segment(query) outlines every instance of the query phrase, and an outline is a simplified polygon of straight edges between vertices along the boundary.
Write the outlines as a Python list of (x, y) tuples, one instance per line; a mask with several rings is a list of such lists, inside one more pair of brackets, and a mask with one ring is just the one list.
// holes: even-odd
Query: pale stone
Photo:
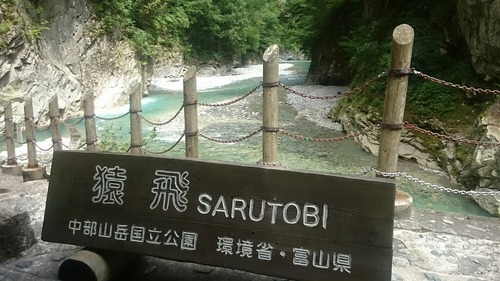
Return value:
[[(500, 216), (500, 195), (472, 195), (473, 199), (484, 209), (493, 215)], [(492, 192), (497, 191), (496, 189), (480, 188), (479, 188), (475, 190), (477, 191), (484, 192)]]

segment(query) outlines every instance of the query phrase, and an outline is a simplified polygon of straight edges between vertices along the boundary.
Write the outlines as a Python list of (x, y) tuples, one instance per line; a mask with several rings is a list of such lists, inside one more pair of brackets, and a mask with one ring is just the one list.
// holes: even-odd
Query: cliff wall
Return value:
[[(0, 35), (5, 45), (0, 51), (0, 105), (4, 107), (7, 102), (12, 101), (16, 122), (22, 122), (24, 101), (31, 96), (34, 102), (35, 119), (39, 126), (48, 122), (48, 104), (52, 96), (58, 96), (61, 115), (63, 119), (82, 115), (82, 99), (85, 94), (90, 93), (96, 96), (96, 108), (123, 103), (134, 91), (144, 91), (149, 77), (147, 70), (136, 57), (135, 53), (127, 43), (114, 41), (105, 36), (96, 35), (99, 23), (93, 18), (87, 1), (46, 0), (40, 2), (41, 12), (37, 20), (25, 9), (33, 6), (27, 1), (22, 1), (7, 13), (16, 14), (16, 17), (24, 19), (22, 24), (12, 24), (7, 32)], [(30, 20), (44, 22), (39, 38), (30, 40), (28, 35)]]

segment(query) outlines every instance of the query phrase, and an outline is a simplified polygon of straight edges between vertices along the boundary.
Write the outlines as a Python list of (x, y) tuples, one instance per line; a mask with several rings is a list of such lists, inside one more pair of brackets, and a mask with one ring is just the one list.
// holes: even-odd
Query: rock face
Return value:
[(43, 31), (40, 38), (34, 43), (30, 42), (19, 28), (10, 31), (5, 37), (8, 43), (6, 48), (0, 51), (0, 102), (3, 107), (7, 102), (12, 101), (15, 116), (20, 120), (13, 120), (18, 123), (22, 122), (23, 104), (27, 98), (33, 97), (35, 116), (38, 125), (43, 125), (49, 121), (48, 113), (48, 104), (52, 96), (58, 95), (60, 113), (63, 118), (81, 115), (82, 109), (81, 99), (85, 94), (90, 93), (96, 96), (96, 108), (122, 103), (128, 99), (128, 95), (136, 91), (144, 91), (148, 75), (128, 43), (116, 42), (93, 33), (98, 29), (98, 23), (92, 19), (89, 5), (87, 1), (75, 1), (49, 0), (42, 3), (43, 12), (41, 17), (47, 21), (47, 29)]
[[(402, 130), (401, 138), (398, 155), (403, 159), (414, 161), (430, 169), (440, 169), (436, 160), (431, 157), (428, 150), (424, 145), (424, 141), (408, 130)], [(345, 131), (349, 133), (360, 132), (358, 131), (374, 128), (380, 123), (380, 113), (376, 111), (368, 109), (368, 111), (364, 113), (358, 111), (352, 107), (345, 107), (338, 115), (338, 120), (343, 126)], [(361, 144), (362, 148), (376, 156), (378, 155), (380, 130), (376, 129), (374, 130), (370, 130), (366, 133), (354, 139)]]
[(458, 0), (457, 7), (457, 13), (459, 28), (469, 47), (472, 59), (472, 63), (477, 73), (484, 75), (486, 80), (490, 80), (493, 78), (496, 80), (500, 80), (500, 0)]

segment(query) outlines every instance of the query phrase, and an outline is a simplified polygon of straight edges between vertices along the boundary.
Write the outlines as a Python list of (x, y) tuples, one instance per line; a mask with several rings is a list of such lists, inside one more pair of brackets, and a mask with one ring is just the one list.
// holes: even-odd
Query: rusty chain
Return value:
[(500, 146), (500, 142), (490, 142), (471, 140), (460, 138), (454, 137), (449, 135), (433, 132), (419, 127), (413, 124), (407, 123), (405, 123), (404, 126), (407, 129), (412, 131), (417, 132), (436, 137), (446, 140), (451, 141), (458, 143), (467, 144), (477, 145), (494, 146), (492, 147)]
[(131, 113), (129, 112), (127, 112), (123, 114), (115, 117), (103, 117), (95, 115), (94, 117), (98, 119), (107, 120), (105, 121), (110, 121), (117, 120), (126, 116)]
[(463, 90), (469, 92), (473, 92), (477, 94), (479, 93), (482, 94), (487, 94), (500, 95), (500, 90), (485, 89), (466, 86), (461, 85), (445, 81), (431, 76), (423, 73), (413, 68), (412, 69), (412, 73), (420, 77), (429, 81), (449, 87), (450, 87)]
[(162, 151), (156, 152), (148, 150), (144, 147), (143, 148), (144, 151), (149, 154), (158, 155), (164, 154), (170, 151), (176, 147), (181, 141), (185, 135), (185, 133), (183, 133), (177, 141), (171, 147), (166, 149)]
[(278, 131), (287, 136), (300, 141), (321, 142), (336, 142), (354, 138), (358, 136), (363, 135), (370, 131), (374, 130), (375, 126), (374, 128), (369, 128), (352, 134), (348, 134), (340, 137), (330, 138), (317, 138), (307, 137), (278, 128)]
[(156, 126), (163, 126), (168, 124), (178, 117), (178, 116), (183, 109), (184, 107), (184, 105), (181, 105), (181, 106), (177, 112), (176, 112), (172, 118), (166, 121), (157, 123), (149, 120), (145, 118), (143, 114), (140, 112), (138, 113), (139, 115), (143, 120), (151, 125)]
[(67, 145), (61, 142), (61, 144), (64, 148), (69, 149), (71, 148)]
[(197, 136), (198, 135), (208, 140), (219, 143), (226, 143), (224, 144), (231, 143), (235, 143), (243, 141), (250, 138), (251, 137), (262, 131), (263, 129), (264, 128), (260, 127), (259, 128), (255, 130), (247, 135), (239, 138), (238, 139), (228, 140), (221, 140), (210, 137), (200, 132), (197, 132)]
[(363, 90), (377, 81), (383, 77), (387, 74), (387, 71), (384, 71), (368, 81), (361, 85), (351, 90), (349, 90), (344, 93), (342, 93), (338, 92), (337, 94), (330, 96), (312, 96), (301, 93), (284, 84), (284, 83), (280, 81), (279, 84), (282, 87), (288, 92), (292, 94), (300, 96), (304, 98), (311, 99), (318, 99), (323, 100), (340, 98), (346, 96), (359, 92), (363, 91)]
[(34, 142), (36, 147), (42, 151), (48, 152), (49, 151), (53, 149), (54, 144), (53, 144), (47, 149), (45, 149), (39, 146), (35, 140), (32, 141)]
[(394, 178), (398, 176), (418, 184), (422, 185), (426, 187), (445, 192), (463, 195), (475, 196), (477, 195), (484, 196), (489, 195), (493, 196), (500, 195), (500, 190), (496, 191), (485, 191), (465, 190), (455, 189), (429, 183), (403, 172), (398, 172), (392, 173), (379, 171), (375, 168), (371, 168), (370, 171), (375, 172), (376, 175), (387, 178)]
[(62, 121), (59, 117), (55, 117), (56, 120), (60, 123), (66, 127), (70, 127), (75, 126), (81, 123), (85, 118), (86, 117), (81, 117), (78, 121), (73, 124), (68, 124)]
[(222, 103), (218, 103), (212, 104), (208, 103), (198, 102), (199, 105), (203, 106), (214, 107), (218, 107), (227, 106), (238, 102), (244, 99), (253, 94), (259, 89), (262, 87), (263, 83), (261, 82), (251, 90), (242, 96), (233, 100), (226, 102)]
[(15, 138), (11, 138), (13, 139), (15, 143), (22, 145), (24, 145), (28, 143), (28, 141), (21, 142), (16, 140)]

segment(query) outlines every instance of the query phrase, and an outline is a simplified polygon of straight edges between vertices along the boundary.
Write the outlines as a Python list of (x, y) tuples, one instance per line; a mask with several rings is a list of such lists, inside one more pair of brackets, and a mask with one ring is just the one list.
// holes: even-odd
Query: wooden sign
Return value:
[(371, 178), (356, 178), (259, 166), (240, 165), (183, 158), (173, 158), (71, 151), (55, 151), (53, 160), (42, 236), (42, 240), (155, 256), (170, 259), (236, 269), (297, 280), (391, 280), (393, 220), (395, 185), (392, 180)]

